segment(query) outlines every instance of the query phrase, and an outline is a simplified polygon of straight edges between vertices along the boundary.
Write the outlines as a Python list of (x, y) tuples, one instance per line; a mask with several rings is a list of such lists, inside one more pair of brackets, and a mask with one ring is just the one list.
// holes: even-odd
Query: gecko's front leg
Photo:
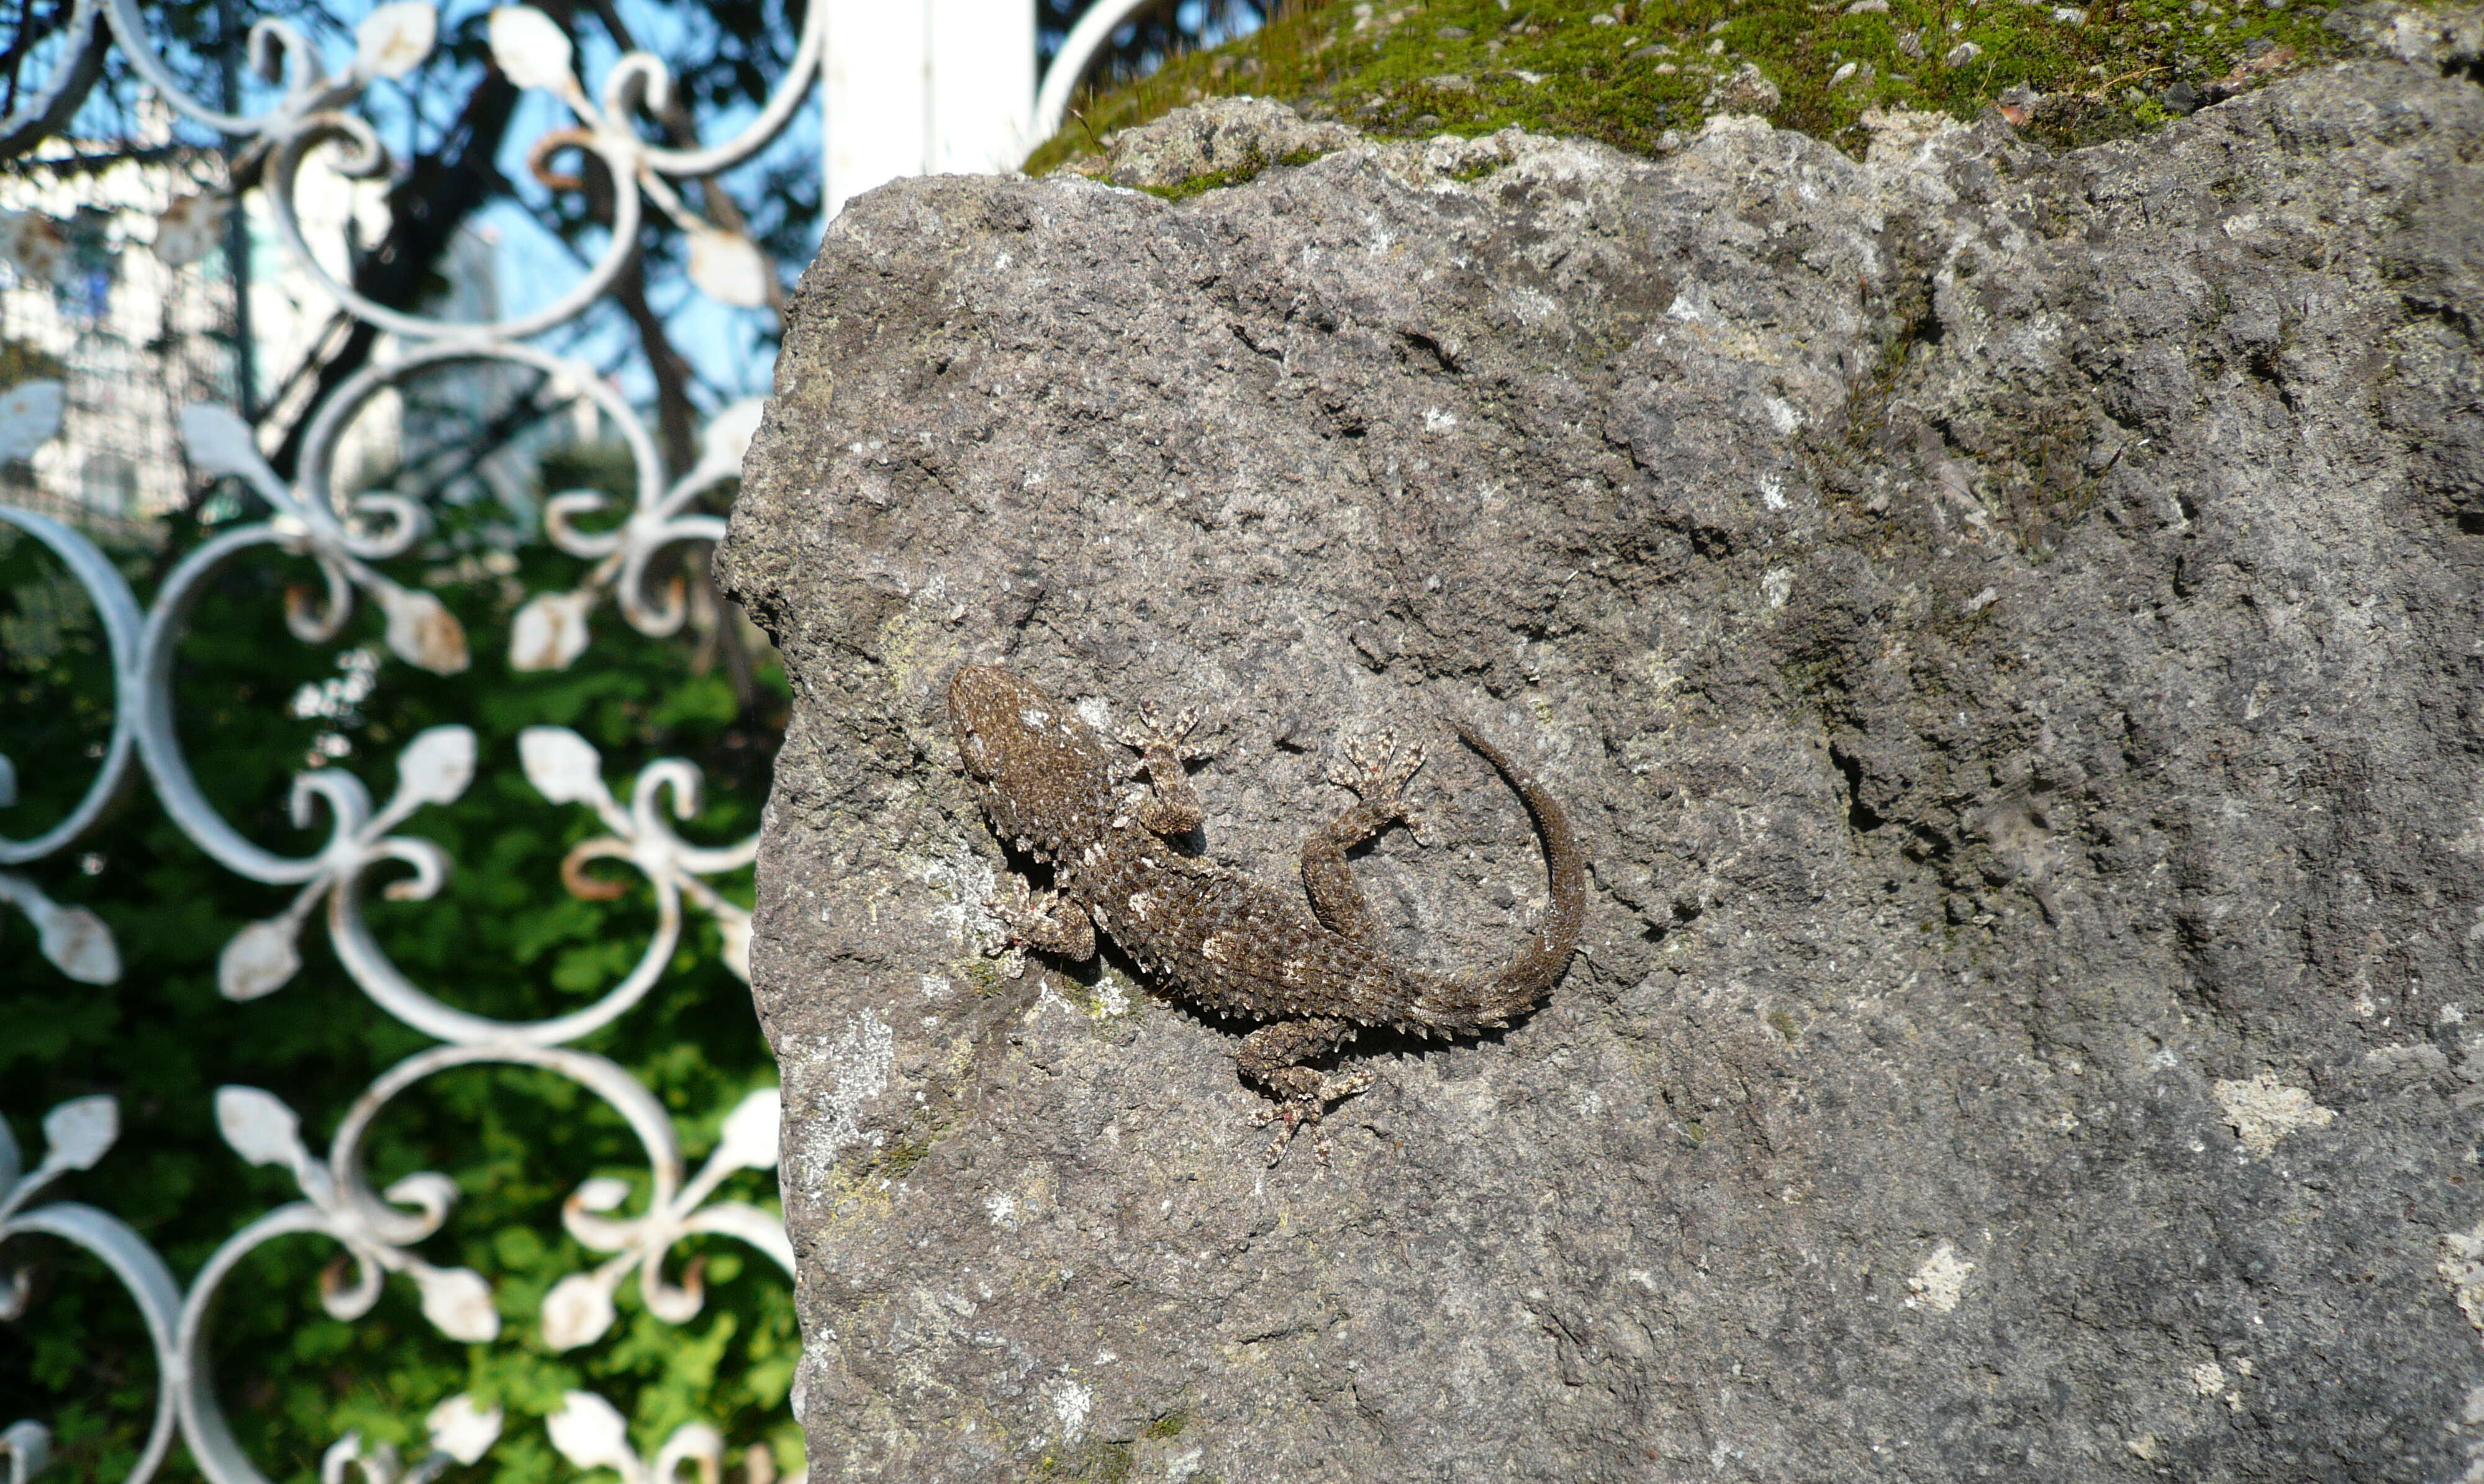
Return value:
[(1014, 903), (996, 896), (989, 905), (993, 914), (1009, 931), (1015, 942), (1075, 961), (1090, 959), (1095, 952), (1095, 927), (1086, 908), (1058, 892), (1034, 893), (1023, 878), (1012, 874), (1009, 877), (1016, 889), (1017, 899)]
[(1135, 812), (1141, 825), (1159, 837), (1178, 837), (1198, 828), (1204, 819), (1203, 810), (1189, 784), (1185, 762), (1207, 754), (1186, 741), (1200, 719), (1197, 708), (1185, 708), (1168, 720), (1154, 703), (1143, 703), (1138, 724), (1120, 729), (1118, 740), (1141, 752), (1148, 783), (1136, 801)]

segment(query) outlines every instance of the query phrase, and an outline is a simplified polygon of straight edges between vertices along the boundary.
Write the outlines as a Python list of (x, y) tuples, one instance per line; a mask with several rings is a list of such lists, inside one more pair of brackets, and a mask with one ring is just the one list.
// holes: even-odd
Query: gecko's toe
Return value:
[(1428, 831), (1429, 822), (1417, 814), (1404, 796), (1405, 787), (1426, 760), (1426, 746), (1418, 742), (1400, 749), (1393, 730), (1384, 729), (1364, 738), (1341, 738), (1335, 757), (1326, 770), (1327, 781), (1352, 791), (1383, 818), (1402, 822), (1419, 834)]
[(1343, 737), (1338, 740), (1336, 754), (1326, 770), (1330, 781), (1362, 794), (1376, 789), (1387, 775), (1395, 746), (1394, 730), (1384, 728), (1366, 735)]
[(1300, 1128), (1309, 1125), (1314, 1132), (1313, 1152), (1323, 1166), (1329, 1165), (1332, 1146), (1323, 1126), (1326, 1114), (1334, 1105), (1366, 1091), (1377, 1081), (1377, 1073), (1369, 1067), (1324, 1077), (1303, 1066), (1287, 1067), (1267, 1079), (1280, 1099), (1251, 1116), (1254, 1126), (1277, 1125), (1278, 1131), (1269, 1147), (1267, 1158), (1270, 1167), (1277, 1164)]
[(1303, 1104), (1292, 1099), (1260, 1110), (1254, 1114), (1251, 1120), (1255, 1127), (1276, 1126), (1278, 1131), (1266, 1150), (1266, 1164), (1272, 1168), (1278, 1164), (1305, 1118)]
[(1360, 1068), (1352, 1072), (1323, 1080), (1316, 1094), (1320, 1106), (1324, 1108), (1368, 1090), (1376, 1081), (1376, 1072), (1368, 1068)]
[(1189, 739), (1202, 717), (1199, 707), (1186, 707), (1169, 716), (1153, 701), (1141, 704), (1137, 723), (1118, 728), (1115, 735), (1124, 744), (1145, 751), (1157, 746), (1168, 748), (1179, 759), (1192, 761), (1209, 754)]

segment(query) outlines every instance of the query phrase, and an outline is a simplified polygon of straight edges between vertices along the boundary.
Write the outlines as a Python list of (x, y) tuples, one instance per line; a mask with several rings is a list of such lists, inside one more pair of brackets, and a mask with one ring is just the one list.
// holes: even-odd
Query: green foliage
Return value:
[(1025, 168), (1038, 174), (1100, 149), (1104, 136), (1205, 96), (1249, 94), (1283, 98), (1311, 116), (1339, 118), (1378, 136), (1482, 135), (1505, 126), (1590, 138), (1641, 153), (1660, 149), (1667, 130), (1692, 130), (1732, 102), (1716, 98), (1718, 85), (1745, 64), (1756, 65), (1781, 94), (1769, 119), (1858, 152), (1868, 141), (1861, 120), (1868, 109), (1931, 110), (1972, 120), (2016, 87), (2053, 95), (2018, 121), (2059, 146), (2140, 132), (2171, 118), (2158, 94), (2180, 82), (2205, 99), (2339, 54), (2345, 42), (2323, 27), (2330, 7), (2305, 0), (2097, 0), (2092, 5), (1969, 0), (1402, 0), (1352, 5), (1332, 1), (1288, 10), (1250, 38), (1177, 58), (1148, 78), (1083, 100), (1070, 124), (1034, 152)]
[(0, 337), (0, 387), (13, 387), (24, 381), (59, 377), (64, 373), (65, 364), (59, 357), (38, 346)]
[[(291, 775), (314, 766), (345, 767), (386, 798), (399, 749), (422, 727), (461, 721), (478, 733), (478, 776), (458, 802), (421, 810), (398, 832), (438, 841), (456, 867), (434, 901), (392, 903), (367, 892), (373, 932), (408, 978), (451, 1005), (503, 1019), (536, 1019), (585, 1005), (629, 970), (655, 927), (643, 878), (608, 861), (594, 875), (630, 888), (609, 900), (580, 901), (561, 890), (560, 862), (573, 844), (605, 832), (586, 808), (548, 803), (523, 778), (517, 733), (543, 721), (574, 727), (603, 751), (606, 778), (625, 800), (635, 769), (659, 756), (688, 756), (706, 773), (702, 812), (678, 828), (702, 844), (735, 841), (755, 829), (788, 699), (773, 658), (759, 663), (755, 694), (740, 697), (708, 634), (650, 640), (598, 608), (593, 646), (569, 672), (511, 674), (504, 660), (511, 615), (529, 593), (574, 586), (584, 564), (539, 545), (500, 551), (477, 512), (447, 510), (440, 536), (390, 575), (435, 590), (465, 624), (474, 661), (464, 675), (435, 677), (386, 656), (380, 616), (364, 604), (336, 644), (305, 646), (284, 629), (286, 583), (317, 583), (310, 563), (262, 548), (214, 578), (193, 616), (176, 681), (184, 752), (208, 796), (244, 834), (271, 850), (307, 855), (326, 837), (324, 812), (304, 831), (285, 816)], [(783, 1404), (798, 1351), (788, 1279), (764, 1256), (726, 1239), (692, 1238), (669, 1254), (668, 1273), (704, 1279), (707, 1307), (678, 1328), (648, 1315), (628, 1280), (614, 1331), (585, 1349), (555, 1355), (540, 1338), (539, 1304), (554, 1282), (602, 1261), (561, 1229), (560, 1202), (590, 1175), (621, 1176), (635, 1193), (619, 1214), (645, 1209), (648, 1161), (622, 1119), (578, 1084), (535, 1069), (475, 1066), (432, 1075), (391, 1103), (372, 1131), (364, 1167), (375, 1190), (418, 1170), (448, 1174), (460, 1194), (446, 1228), (418, 1249), (433, 1264), (471, 1267), (493, 1281), (503, 1332), (489, 1345), (451, 1343), (422, 1319), (412, 1282), (392, 1277), (373, 1312), (347, 1324), (321, 1310), (319, 1278), (338, 1250), (323, 1238), (288, 1237), (257, 1251), (223, 1287), (211, 1371), (244, 1449), (276, 1480), (314, 1480), (320, 1451), (348, 1429), (419, 1454), (428, 1409), (461, 1390), (508, 1412), (490, 1468), (450, 1477), (568, 1478), (539, 1422), (576, 1386), (621, 1407), (642, 1455), (693, 1417), (796, 1464), (799, 1439)], [(214, 1132), (213, 1090), (228, 1083), (270, 1089), (293, 1108), (315, 1154), (354, 1098), (385, 1068), (430, 1043), (370, 1005), (333, 959), (314, 913), (298, 976), (270, 997), (236, 1005), (217, 993), (216, 958), (242, 925), (278, 914), (294, 893), (231, 875), (183, 838), (141, 781), (71, 852), (32, 868), (50, 896), (98, 912), (117, 934), (125, 973), (115, 986), (82, 987), (49, 968), (24, 917), (0, 911), (0, 1111), (31, 1159), (44, 1110), (70, 1096), (107, 1091), (120, 1098), (123, 1134), (99, 1167), (46, 1193), (101, 1206), (137, 1228), (186, 1282), (223, 1239), (298, 1195), (288, 1172), (247, 1167)], [(0, 1332), (0, 1417), (43, 1418), (56, 1430), (58, 1478), (117, 1478), (143, 1441), (157, 1382), (134, 1309), (97, 1262), (45, 1238), (13, 1242), (4, 1265), (33, 1267), (33, 1308)], [(0, 811), (0, 832), (23, 839), (64, 816), (86, 783), (110, 729), (110, 673), (93, 613), (48, 552), (14, 533), (0, 537), (0, 748), (17, 764), (22, 800)], [(741, 983), (720, 965), (713, 922), (697, 914), (649, 1000), (581, 1045), (629, 1066), (671, 1114), (693, 1172), (741, 1097), (776, 1080)], [(742, 1171), (719, 1196), (773, 1208), (772, 1179)], [(117, 554), (143, 598), (168, 562), (134, 548)], [(746, 904), (748, 872), (714, 883)], [(198, 1476), (179, 1453), (161, 1478)], [(355, 681), (377, 655), (376, 687)]]

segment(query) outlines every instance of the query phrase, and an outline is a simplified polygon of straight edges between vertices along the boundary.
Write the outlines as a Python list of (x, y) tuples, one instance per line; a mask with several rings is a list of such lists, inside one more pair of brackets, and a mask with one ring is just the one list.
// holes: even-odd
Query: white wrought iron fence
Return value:
[[(217, 964), (218, 988), (235, 1002), (276, 995), (301, 968), (303, 933), (315, 931), (371, 1006), (428, 1043), (379, 1075), (342, 1114), (322, 1154), (279, 1093), (226, 1085), (205, 1110), (235, 1156), (289, 1172), (300, 1196), (231, 1233), (185, 1284), (133, 1228), (98, 1205), (45, 1197), (56, 1179), (105, 1162), (119, 1135), (119, 1107), (105, 1094), (51, 1107), (32, 1167), (0, 1121), (0, 1246), (49, 1237), (100, 1258), (142, 1316), (158, 1371), (151, 1422), (129, 1481), (147, 1480), (179, 1443), (215, 1484), (262, 1480), (221, 1412), (211, 1343), (216, 1299), (253, 1252), (283, 1237), (313, 1235), (340, 1251), (315, 1301), (339, 1321), (367, 1315), (392, 1279), (406, 1281), (438, 1334), (470, 1344), (499, 1338), (503, 1319), (485, 1276), (424, 1258), (459, 1194), (446, 1175), (415, 1173), (373, 1190), (365, 1137), (392, 1099), (452, 1068), (527, 1066), (570, 1080), (619, 1116), (644, 1155), (643, 1182), (585, 1178), (560, 1207), (561, 1228), (601, 1261), (550, 1286), (531, 1322), (554, 1352), (590, 1345), (614, 1329), (616, 1293), (634, 1273), (645, 1310), (676, 1326), (700, 1312), (702, 1288), (667, 1261), (692, 1236), (737, 1240), (791, 1278), (794, 1253), (775, 1216), (717, 1193), (734, 1172), (774, 1167), (778, 1108), (773, 1090), (751, 1094), (723, 1118), (717, 1147), (691, 1171), (672, 1113), (620, 1063), (576, 1044), (647, 1003), (680, 953), (688, 913), (714, 919), (725, 964), (746, 979), (750, 917), (710, 882), (751, 863), (757, 837), (717, 849), (689, 843), (674, 827), (699, 814), (701, 773), (680, 759), (650, 763), (617, 795), (592, 743), (564, 726), (529, 727), (519, 741), (523, 772), (548, 809), (585, 806), (607, 831), (571, 850), (562, 876), (597, 858), (626, 863), (652, 889), (656, 923), (633, 968), (582, 1009), (526, 1022), (478, 1016), (401, 970), (364, 916), (366, 879), (393, 865), (387, 898), (432, 902), (452, 867), (441, 846), (398, 830), (422, 810), (457, 801), (476, 780), (476, 734), (463, 725), (431, 726), (402, 744), (386, 802), (345, 766), (305, 769), (291, 785), (294, 823), (327, 830), (318, 848), (292, 855), (257, 844), (209, 800), (183, 747), (174, 673), (202, 595), (221, 572), (275, 554), (314, 565), (320, 591), (286, 605), (285, 627), (306, 644), (335, 641), (363, 603), (385, 615), (384, 646), (405, 664), (447, 676), (472, 663), (464, 629), (435, 592), (386, 574), (434, 528), (425, 501), (390, 489), (355, 489), (340, 461), (357, 416), (450, 367), (516, 368), (585, 399), (626, 450), (633, 496), (621, 509), (593, 490), (554, 495), (540, 510), (545, 537), (582, 567), (574, 586), (536, 594), (517, 611), (506, 663), (518, 671), (564, 668), (587, 656), (589, 612), (608, 601), (642, 634), (674, 634), (688, 614), (681, 590), (655, 578), (671, 553), (714, 543), (724, 524), (699, 501), (736, 476), (759, 406), (742, 402), (714, 417), (691, 467), (671, 470), (639, 411), (589, 364), (539, 342), (609, 293), (652, 221), (682, 238), (688, 277), (726, 305), (768, 304), (776, 271), (747, 236), (685, 196), (778, 140), (826, 71), (827, 206), (895, 173), (1001, 165), (1059, 122), (1071, 85), (1141, 0), (1105, 0), (1074, 26), (1039, 101), (1027, 0), (820, 0), (809, 7), (791, 65), (758, 110), (718, 143), (658, 144), (639, 125), (673, 87), (665, 64), (642, 50), (620, 55), (590, 88), (563, 28), (525, 4), (490, 12), (493, 63), (514, 84), (557, 100), (569, 117), (532, 149), (592, 155), (614, 183), (606, 245), (567, 289), (541, 306), (483, 322), (426, 316), (360, 291), (304, 219), (305, 164), (326, 149), (348, 179), (385, 176), (391, 153), (361, 105), (376, 80), (406, 76), (435, 48), (441, 16), (429, 0), (391, 0), (363, 17), (341, 65), (285, 21), (262, 20), (248, 33), (251, 61), (283, 87), (270, 107), (241, 112), (194, 95), (152, 40), (138, 0), (75, 0), (44, 79), (0, 123), (0, 157), (24, 153), (69, 127), (110, 47), (144, 80), (154, 103), (264, 163), (256, 185), (290, 273), (390, 341), (309, 412), (293, 478), (281, 477), (233, 406), (193, 400), (172, 430), (193, 476), (237, 478), (264, 511), (222, 524), (172, 562), (143, 601), (103, 548), (60, 515), (0, 502), (0, 520), (51, 553), (94, 609), (110, 661), (111, 732), (92, 758), (0, 757), (0, 808), (15, 800), (20, 770), (93, 769), (68, 814), (31, 837), (0, 839), (0, 900), (30, 921), (48, 964), (0, 968), (94, 985), (120, 980), (122, 955), (108, 923), (44, 890), (135, 776), (189, 842), (237, 877), (294, 890), (267, 918), (235, 925)], [(686, 1422), (642, 1456), (610, 1398), (578, 1388), (543, 1422), (551, 1446), (573, 1467), (612, 1469), (629, 1481), (719, 1476), (725, 1438), (707, 1422)], [(411, 1484), (484, 1458), (511, 1422), (463, 1391), (432, 1407), (417, 1457), (346, 1434), (326, 1450), (323, 1479)], [(37, 377), (0, 392), (0, 467), (109, 436), (65, 423), (62, 383)], [(9, 215), (0, 252), (22, 286), (62, 279), (70, 246), (51, 217)], [(176, 267), (210, 252), (226, 202), (185, 195), (156, 213), (155, 256)], [(42, 1472), (54, 1440), (40, 1417), (0, 1426), (6, 1484)], [(0, 1319), (40, 1325), (24, 1277), (0, 1267)]]

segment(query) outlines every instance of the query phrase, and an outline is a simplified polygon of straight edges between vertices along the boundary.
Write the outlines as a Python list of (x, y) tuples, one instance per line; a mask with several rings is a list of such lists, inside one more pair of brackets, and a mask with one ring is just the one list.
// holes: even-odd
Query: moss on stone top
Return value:
[[(1968, 120), (1992, 107), (2050, 144), (2068, 146), (2135, 133), (2289, 70), (2381, 44), (2402, 7), (2336, 8), (2316, 0), (1332, 0), (1287, 8), (1253, 37), (1177, 58), (1146, 79), (1083, 100), (1072, 122), (1027, 160), (1033, 174), (1100, 152), (1105, 135), (1209, 96), (1254, 94), (1287, 100), (1310, 119), (1337, 119), (1375, 136), (1480, 135), (1507, 126), (1591, 138), (1640, 153), (1661, 152), (1718, 112), (1755, 113), (1860, 153), (1867, 110), (1934, 110)], [(2444, 9), (2435, 13), (2471, 30), (2471, 14)]]

